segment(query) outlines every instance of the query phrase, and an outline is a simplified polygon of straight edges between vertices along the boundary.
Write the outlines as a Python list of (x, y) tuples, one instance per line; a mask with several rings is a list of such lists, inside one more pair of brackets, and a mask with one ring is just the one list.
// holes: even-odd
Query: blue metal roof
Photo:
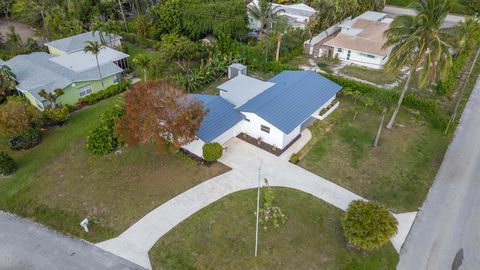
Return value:
[(197, 136), (206, 143), (210, 142), (244, 119), (243, 114), (236, 110), (235, 111), (234, 105), (219, 96), (210, 95), (192, 94), (193, 97), (203, 102), (204, 107), (208, 112), (202, 121), (200, 129), (197, 132)]
[(241, 111), (254, 113), (279, 129), (286, 134), (288, 134), (310, 117), (316, 111), (330, 99), (335, 96), (337, 92), (341, 90), (341, 86), (335, 83), (313, 71), (284, 71), (268, 81), (275, 83), (274, 85), (238, 108)]

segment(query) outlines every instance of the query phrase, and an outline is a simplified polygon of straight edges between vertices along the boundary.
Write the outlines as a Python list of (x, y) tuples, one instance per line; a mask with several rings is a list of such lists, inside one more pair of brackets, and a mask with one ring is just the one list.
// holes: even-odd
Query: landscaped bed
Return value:
[[(104, 240), (120, 233), (150, 211), (176, 195), (205, 180), (227, 171), (229, 169), (219, 163), (206, 167), (182, 154), (161, 153), (153, 146), (142, 146), (131, 148), (122, 148), (120, 152), (100, 157), (93, 157), (86, 151), (85, 140), (89, 130), (99, 122), (99, 115), (120, 102), (122, 97), (114, 97), (77, 112), (71, 116), (68, 123), (63, 127), (50, 130), (44, 135), (41, 144), (27, 151), (13, 152), (9, 151), (19, 165), (19, 170), (8, 179), (0, 181), (0, 208), (30, 217), (57, 230), (94, 241)], [(84, 233), (79, 223), (85, 216), (91, 220), (90, 234)], [(0, 138), (0, 149), (7, 150), (5, 138)]]
[(248, 190), (232, 194), (198, 212), (176, 227), (161, 239), (149, 253), (154, 269), (261, 269), (265, 270), (298, 269), (395, 269), (399, 257), (391, 244), (375, 252), (365, 252), (349, 247), (344, 238), (341, 223), (342, 211), (308, 194), (290, 189), (275, 188), (275, 205), (279, 206), (288, 219), (280, 228), (271, 228), (267, 231), (260, 229), (258, 258), (254, 257), (255, 222), (256, 190)]
[[(310, 128), (314, 137), (300, 153), (301, 160), (299, 165), (368, 199), (381, 202), (395, 212), (416, 211), (421, 205), (434, 179), (447, 147), (450, 140), (450, 136), (444, 136), (441, 130), (432, 127), (424, 121), (420, 115), (402, 110), (399, 115), (396, 127), (392, 130), (383, 130), (379, 147), (375, 149), (372, 145), (380, 122), (381, 114), (378, 110), (370, 109), (366, 110), (362, 104), (355, 104), (350, 98), (340, 97), (341, 106), (323, 121), (318, 121)], [(357, 112), (356, 120), (352, 119)]]

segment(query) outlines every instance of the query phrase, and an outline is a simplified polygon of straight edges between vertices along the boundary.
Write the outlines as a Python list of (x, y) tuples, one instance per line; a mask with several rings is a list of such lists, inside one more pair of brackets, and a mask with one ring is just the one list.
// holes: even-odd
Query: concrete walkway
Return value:
[[(233, 138), (225, 145), (227, 149), (220, 161), (233, 169), (229, 172), (206, 181), (179, 195), (152, 211), (128, 229), (118, 237), (98, 244), (99, 247), (149, 269), (151, 268), (148, 253), (153, 246), (160, 238), (177, 225), (201, 209), (218, 200), (232, 193), (257, 187), (259, 172), (261, 179), (267, 178), (271, 186), (288, 187), (308, 193), (333, 205), (345, 211), (351, 201), (363, 198), (343, 188), (289, 162), (264, 151), (237, 138)], [(399, 251), (407, 235), (416, 213), (407, 213), (394, 216), (399, 220), (399, 232), (392, 240), (394, 247)]]

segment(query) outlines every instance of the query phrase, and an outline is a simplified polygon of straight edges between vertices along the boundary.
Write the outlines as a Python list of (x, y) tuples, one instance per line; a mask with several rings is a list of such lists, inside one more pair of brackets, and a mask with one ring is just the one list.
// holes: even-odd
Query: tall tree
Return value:
[(409, 66), (409, 72), (404, 86), (402, 90), (396, 107), (390, 120), (387, 125), (387, 129), (392, 129), (406, 93), (411, 84), (413, 76), (419, 67), (422, 67), (420, 79), (420, 85), (424, 86), (439, 79), (445, 79), (452, 62), (452, 57), (449, 51), (449, 47), (445, 40), (447, 39), (447, 32), (440, 28), (448, 13), (449, 7), (449, 0), (421, 0), (412, 4), (412, 6), (417, 12), (417, 16), (399, 16), (394, 19), (389, 28), (384, 34), (387, 40), (383, 48), (388, 48), (393, 47), (389, 58), (385, 66), (385, 70), (392, 75), (397, 75), (404, 66)]
[(6, 98), (10, 93), (16, 86), (16, 77), (15, 75), (7, 65), (0, 65), (0, 102), (1, 102), (6, 99)]
[(144, 54), (143, 54), (136, 56), (133, 60), (135, 64), (139, 66), (143, 69), (144, 77), (144, 82), (148, 81), (147, 80), (147, 69), (151, 61), (151, 58)]
[(458, 54), (462, 53), (465, 50), (469, 50), (477, 46), (480, 39), (480, 19), (472, 17), (468, 17), (465, 21), (461, 23), (456, 27), (452, 28), (453, 35), (455, 35), (456, 40), (456, 44), (455, 44)]
[(84, 47), (83, 51), (87, 53), (89, 52), (93, 54), (95, 56), (98, 70), (103, 90), (105, 88), (101, 71), (99, 63), (98, 56), (101, 50), (104, 48), (102, 43), (97, 41), (86, 41), (87, 45)]
[(155, 142), (160, 146), (172, 146), (174, 150), (196, 139), (196, 134), (206, 113), (201, 102), (194, 99), (190, 96), (185, 95), (180, 91), (174, 88), (165, 81), (152, 82), (136, 84), (126, 93), (124, 106), (125, 114), (118, 122), (118, 132), (125, 137), (129, 145), (146, 144)]
[(59, 88), (58, 88), (53, 91), (55, 92), (48, 92), (43, 89), (39, 92), (39, 96), (46, 99), (48, 101), (49, 101), (51, 107), (54, 109), (56, 108), (56, 102), (59, 97), (64, 94), (64, 93), (63, 89)]
[(260, 0), (255, 3), (259, 3), (248, 6), (248, 12), (252, 18), (258, 21), (260, 25), (260, 37), (266, 32), (272, 29), (273, 24), (279, 19), (281, 11), (282, 13), (285, 10), (275, 7), (271, 1), (265, 0)]

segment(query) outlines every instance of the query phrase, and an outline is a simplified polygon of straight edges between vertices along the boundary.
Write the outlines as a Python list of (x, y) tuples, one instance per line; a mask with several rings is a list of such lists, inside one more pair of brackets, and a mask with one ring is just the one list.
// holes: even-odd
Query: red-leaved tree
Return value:
[(164, 81), (151, 82), (136, 84), (125, 94), (124, 115), (117, 123), (117, 132), (121, 134), (127, 141), (129, 145), (145, 144), (155, 142), (160, 146), (167, 145), (177, 149), (184, 145), (189, 143), (196, 139), (196, 134), (206, 113), (201, 102), (188, 96)]

